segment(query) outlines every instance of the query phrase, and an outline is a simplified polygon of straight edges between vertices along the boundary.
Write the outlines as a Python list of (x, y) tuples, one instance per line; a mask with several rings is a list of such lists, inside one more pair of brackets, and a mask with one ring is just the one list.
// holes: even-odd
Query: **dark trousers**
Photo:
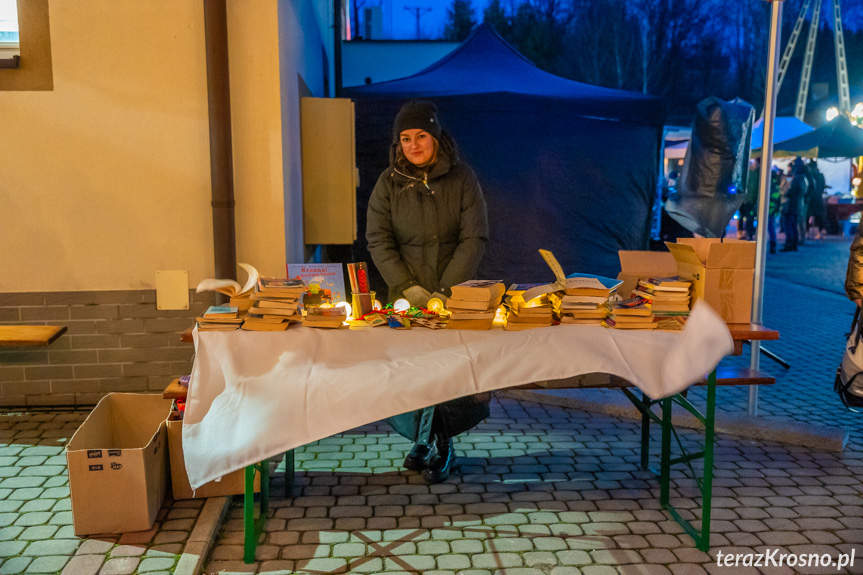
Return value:
[(782, 228), (786, 236), (785, 248), (790, 249), (796, 249), (798, 245), (798, 241), (799, 237), (798, 232), (798, 223), (799, 215), (796, 213), (792, 214), (782, 214)]

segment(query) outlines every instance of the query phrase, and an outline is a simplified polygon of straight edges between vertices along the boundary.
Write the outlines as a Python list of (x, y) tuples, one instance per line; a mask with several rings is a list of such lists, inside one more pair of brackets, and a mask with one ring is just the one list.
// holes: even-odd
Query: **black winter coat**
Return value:
[(445, 134), (439, 147), (438, 160), (427, 175), (414, 167), (399, 166), (395, 160), (394, 145), (390, 167), (380, 175), (368, 203), (366, 237), (374, 264), (389, 287), (389, 302), (404, 296), (401, 292), (413, 285), (420, 285), (431, 293), (436, 292), (449, 296), (451, 286), (474, 278), (488, 241), (488, 224), (486, 203), (476, 176), (471, 168), (458, 160), (451, 142)]

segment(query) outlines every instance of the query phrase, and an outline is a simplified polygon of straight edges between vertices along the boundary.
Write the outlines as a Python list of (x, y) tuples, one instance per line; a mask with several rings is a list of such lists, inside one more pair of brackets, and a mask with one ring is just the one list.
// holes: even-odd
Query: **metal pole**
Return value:
[[(771, 0), (771, 20), (769, 54), (765, 99), (762, 152), (760, 176), (757, 237), (756, 242), (756, 255), (753, 294), (752, 322), (758, 324), (762, 322), (764, 282), (764, 271), (766, 263), (767, 228), (766, 224), (769, 214), (773, 151), (773, 138), (776, 102), (777, 69), (781, 39), (782, 0)], [(757, 416), (758, 386), (749, 386), (748, 414), (752, 416)], [(752, 340), (750, 367), (757, 372), (760, 364), (760, 343)]]

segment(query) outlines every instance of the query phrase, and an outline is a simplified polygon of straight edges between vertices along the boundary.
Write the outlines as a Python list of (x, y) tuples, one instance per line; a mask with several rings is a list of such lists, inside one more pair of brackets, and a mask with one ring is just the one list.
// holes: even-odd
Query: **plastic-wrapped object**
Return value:
[(678, 222), (691, 231), (705, 237), (723, 237), (726, 226), (744, 199), (748, 166), (750, 139), (754, 113), (753, 107), (739, 98), (728, 103), (713, 96), (699, 102), (693, 123), (691, 140), (685, 158), (676, 193), (671, 194), (665, 204), (666, 211)]

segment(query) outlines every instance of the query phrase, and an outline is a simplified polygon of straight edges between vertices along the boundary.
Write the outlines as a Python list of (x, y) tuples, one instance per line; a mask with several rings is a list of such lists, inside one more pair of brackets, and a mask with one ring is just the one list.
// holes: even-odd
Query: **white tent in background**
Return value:
[(684, 159), (688, 148), (689, 142), (690, 141), (686, 140), (666, 146), (664, 150), (665, 158), (668, 159)]

